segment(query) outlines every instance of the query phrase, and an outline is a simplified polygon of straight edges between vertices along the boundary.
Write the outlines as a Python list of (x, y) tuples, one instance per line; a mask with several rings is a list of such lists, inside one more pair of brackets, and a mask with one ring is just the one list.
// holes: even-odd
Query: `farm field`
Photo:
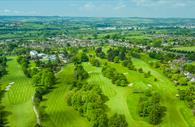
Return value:
[(47, 118), (44, 122), (43, 120), (43, 125), (47, 126), (48, 127), (77, 127), (79, 126), (84, 127), (88, 127), (89, 125), (88, 121), (79, 115), (80, 114), (71, 107), (67, 105), (66, 100), (66, 94), (68, 93), (70, 85), (73, 79), (73, 71), (74, 67), (73, 64), (67, 64), (69, 65), (65, 65), (65, 66), (61, 71), (57, 73), (56, 78), (57, 76), (57, 83), (48, 95), (45, 96), (45, 101), (43, 101), (42, 106), (45, 107), (45, 111), (48, 117)]
[(8, 112), (10, 112), (8, 116), (8, 120), (9, 124), (8, 125), (12, 127), (28, 127), (34, 125), (35, 125), (35, 116), (33, 110), (32, 101), (32, 97), (34, 93), (34, 89), (31, 83), (31, 79), (26, 78), (26, 77), (23, 73), (21, 66), (17, 63), (16, 58), (17, 57), (8, 57), (8, 69), (7, 67), (8, 74), (1, 79), (0, 82), (2, 84), (4, 89), (9, 83), (13, 82), (13, 84), (10, 89), (6, 92), (2, 100), (2, 104), (7, 108), (4, 109)]
[(188, 47), (181, 47), (173, 48), (174, 50), (183, 51), (190, 51), (195, 52), (195, 46), (192, 46)]

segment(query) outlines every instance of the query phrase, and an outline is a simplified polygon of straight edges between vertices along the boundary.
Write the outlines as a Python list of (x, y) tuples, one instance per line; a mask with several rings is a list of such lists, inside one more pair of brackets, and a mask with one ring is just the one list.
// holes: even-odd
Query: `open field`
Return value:
[(8, 57), (9, 60), (7, 64), (8, 64), (8, 74), (1, 79), (0, 81), (3, 86), (4, 89), (9, 83), (14, 82), (12, 86), (10, 88), (5, 94), (4, 98), (2, 100), (2, 104), (6, 107), (5, 110), (11, 113), (8, 117), (9, 126), (12, 127), (29, 127), (35, 125), (35, 116), (33, 111), (32, 102), (32, 98), (34, 91), (34, 89), (31, 83), (31, 80), (27, 78), (26, 77), (23, 73), (21, 66), (17, 63), (16, 58), (17, 57)]
[(192, 46), (188, 47), (181, 47), (173, 48), (174, 50), (183, 51), (190, 51), (195, 52), (195, 46)]
[(44, 98), (47, 100), (43, 102), (42, 101), (42, 106), (45, 106), (46, 109), (45, 110), (48, 116), (48, 117), (45, 122), (44, 120), (42, 124), (48, 127), (88, 127), (89, 125), (88, 121), (79, 115), (80, 114), (71, 107), (67, 105), (65, 97), (69, 90), (69, 87), (73, 79), (73, 68), (74, 68), (73, 64), (68, 64), (70, 65), (65, 65), (65, 67), (56, 75), (57, 79), (57, 84), (56, 84), (54, 89), (47, 95)]

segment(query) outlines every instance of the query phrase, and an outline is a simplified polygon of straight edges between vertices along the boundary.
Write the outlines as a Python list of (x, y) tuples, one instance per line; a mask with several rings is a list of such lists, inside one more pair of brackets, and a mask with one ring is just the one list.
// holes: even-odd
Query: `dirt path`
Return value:
[(34, 103), (34, 95), (32, 96), (33, 110), (36, 116), (36, 121), (38, 122), (35, 122), (39, 125), (41, 125), (40, 118), (40, 116), (37, 108)]

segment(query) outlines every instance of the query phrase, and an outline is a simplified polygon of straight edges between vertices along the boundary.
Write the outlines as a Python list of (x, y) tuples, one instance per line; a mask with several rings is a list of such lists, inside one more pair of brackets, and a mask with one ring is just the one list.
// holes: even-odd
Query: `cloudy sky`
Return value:
[(20, 15), (43, 16), (75, 16), (86, 17), (84, 16), (93, 17), (164, 17), (162, 18), (172, 17), (195, 18), (195, 0), (0, 0), (0, 15)]

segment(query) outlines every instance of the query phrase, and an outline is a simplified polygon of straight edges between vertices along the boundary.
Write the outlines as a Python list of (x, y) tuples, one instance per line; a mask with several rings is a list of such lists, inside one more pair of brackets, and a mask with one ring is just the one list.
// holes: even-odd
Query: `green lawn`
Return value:
[(191, 64), (195, 66), (195, 62), (194, 60)]
[(4, 97), (2, 100), (2, 104), (6, 107), (5, 110), (11, 113), (8, 117), (8, 123), (10, 127), (29, 127), (35, 125), (35, 116), (33, 111), (32, 102), (32, 98), (34, 91), (34, 89), (31, 83), (31, 80), (29, 79), (24, 75), (20, 65), (17, 63), (16, 58), (17, 57), (8, 57), (9, 60), (7, 64), (8, 64), (8, 69), (7, 67), (8, 72), (9, 73), (0, 80), (3, 89), (11, 82), (15, 82), (8, 92), (6, 92)]
[(48, 118), (44, 121), (42, 122), (44, 126), (49, 127), (88, 127), (89, 125), (88, 121), (84, 118), (80, 116), (78, 112), (76, 111), (71, 107), (67, 105), (66, 100), (66, 95), (69, 91), (69, 87), (73, 79), (73, 71), (74, 67), (73, 64), (68, 64), (56, 75), (57, 77), (57, 84), (56, 84), (54, 89), (47, 95), (44, 98), (47, 100), (43, 102), (42, 101), (42, 106), (45, 106), (46, 108), (46, 113), (48, 114)]
[(192, 46), (188, 47), (181, 47), (173, 48), (174, 50), (185, 51), (191, 51), (195, 52), (195, 46)]
[[(186, 108), (187, 108), (184, 104), (180, 102), (180, 101), (176, 96), (177, 91), (175, 87), (171, 81), (167, 78), (160, 72), (159, 71), (152, 68), (147, 64), (143, 61), (139, 59), (133, 59), (133, 61), (134, 65), (138, 68), (142, 67), (144, 71), (151, 71), (151, 74), (157, 78), (159, 80), (156, 82), (151, 82), (157, 91), (161, 94), (162, 100), (162, 105), (166, 106), (167, 108), (167, 110), (166, 115), (161, 124), (161, 126), (166, 127), (181, 127), (194, 126), (192, 125), (188, 125), (184, 118), (186, 117), (181, 114), (181, 108), (185, 107)], [(186, 115), (187, 115), (191, 114), (191, 112), (187, 112)], [(190, 123), (189, 121), (188, 123)]]
[[(151, 71), (152, 76), (148, 78), (144, 78), (144, 74), (129, 70), (120, 64), (112, 63), (108, 62), (109, 65), (116, 68), (118, 72), (125, 74), (129, 82), (133, 84), (132, 86), (123, 87), (117, 86), (112, 83), (110, 79), (104, 77), (101, 72), (101, 67), (95, 67), (88, 63), (83, 63), (83, 65), (86, 70), (90, 75), (88, 82), (97, 85), (99, 85), (105, 95), (108, 96), (109, 100), (106, 104), (109, 106), (108, 115), (110, 116), (114, 113), (124, 114), (128, 123), (129, 123), (129, 127), (152, 127), (146, 120), (140, 117), (137, 113), (137, 106), (139, 98), (142, 93), (134, 93), (134, 91), (139, 91), (141, 92), (147, 89), (150, 89), (158, 91), (162, 97), (161, 104), (167, 107), (166, 115), (163, 120), (161, 124), (157, 126), (164, 127), (195, 127), (195, 119), (192, 115), (191, 111), (187, 108), (185, 104), (176, 97), (177, 90), (170, 80), (166, 77), (158, 70), (151, 67), (145, 62), (142, 60), (133, 58), (132, 61), (136, 68), (143, 68), (144, 72)], [(5, 93), (2, 103), (11, 114), (8, 117), (9, 127), (30, 127), (34, 125), (36, 121), (34, 113), (32, 107), (32, 97), (34, 90), (30, 79), (26, 78), (22, 71), (21, 66), (17, 62), (15, 57), (9, 57), (8, 66), (8, 75), (4, 76), (0, 81), (3, 89), (11, 82), (15, 82), (9, 91)], [(42, 124), (47, 127), (88, 127), (90, 126), (89, 122), (76, 111), (71, 107), (67, 105), (66, 100), (66, 96), (69, 91), (69, 87), (73, 80), (73, 74), (74, 64), (67, 64), (61, 71), (56, 74), (57, 82), (54, 87), (49, 94), (44, 96), (44, 101), (40, 105), (44, 107), (48, 117), (42, 121)], [(158, 81), (154, 82), (154, 78), (158, 78)]]
[[(107, 78), (104, 77), (101, 73), (101, 68), (99, 68), (95, 67), (88, 63), (83, 63), (84, 67), (88, 72), (90, 75), (90, 79), (89, 77), (88, 82), (100, 86), (104, 94), (109, 97), (109, 102), (108, 100), (107, 104), (109, 108), (110, 109), (109, 114), (110, 115), (114, 113), (124, 114), (128, 123), (129, 123), (129, 127), (140, 127), (145, 126), (149, 127), (150, 125), (147, 123), (146, 122), (133, 119), (133, 115), (132, 115), (127, 102), (127, 98), (128, 96), (131, 92), (132, 88), (128, 87), (121, 87), (113, 85), (111, 81)], [(126, 72), (126, 70), (127, 69), (123, 68), (124, 70), (122, 71)], [(140, 76), (135, 77), (135, 79), (134, 80)], [(136, 103), (137, 103), (137, 101), (133, 102)], [(111, 64), (110, 62), (109, 64)], [(116, 65), (118, 65), (117, 63)]]
[[(187, 108), (185, 104), (180, 101), (176, 96), (177, 91), (173, 83), (158, 70), (156, 70), (151, 67), (144, 61), (139, 59), (132, 59), (133, 62), (136, 68), (143, 68), (144, 72), (151, 71), (152, 76), (148, 78), (144, 78), (144, 74), (129, 70), (120, 64), (112, 63), (108, 62), (109, 65), (116, 68), (118, 72), (123, 73), (127, 76), (128, 81), (134, 85), (130, 87), (121, 87), (113, 85), (109, 79), (104, 77), (101, 73), (101, 67), (99, 68), (91, 66), (88, 62), (83, 64), (86, 70), (90, 73), (90, 77), (88, 82), (93, 83), (99, 85), (102, 89), (104, 94), (110, 98), (107, 104), (111, 110), (110, 113), (112, 114), (115, 112), (120, 113), (125, 115), (130, 127), (147, 127), (152, 126), (146, 122), (146, 120), (138, 116), (137, 111), (137, 106), (139, 98), (141, 94), (136, 94), (132, 92), (136, 90), (142, 91), (148, 89), (155, 90), (159, 92), (162, 98), (161, 103), (168, 108), (167, 109), (166, 115), (163, 119), (162, 123), (159, 125), (162, 127), (186, 127), (190, 126), (191, 127), (195, 126), (195, 118), (193, 118), (191, 111)], [(158, 81), (154, 82), (154, 78), (158, 78)]]

